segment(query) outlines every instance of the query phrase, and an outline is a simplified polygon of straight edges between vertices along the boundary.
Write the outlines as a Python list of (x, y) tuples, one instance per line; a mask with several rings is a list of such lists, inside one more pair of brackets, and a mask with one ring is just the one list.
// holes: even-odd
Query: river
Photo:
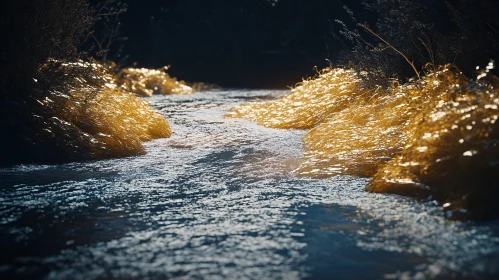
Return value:
[(0, 278), (91, 279), (161, 279), (165, 278), (214, 279), (358, 279), (490, 278), (499, 277), (499, 221), (459, 222), (447, 220), (441, 208), (433, 200), (421, 201), (401, 196), (369, 193), (363, 190), (370, 179), (346, 176), (318, 179), (299, 177), (291, 172), (300, 165), (302, 154), (301, 139), (306, 131), (265, 128), (242, 119), (227, 119), (222, 116), (229, 108), (247, 101), (273, 98), (285, 92), (281, 91), (243, 90), (218, 90), (180, 96), (155, 96), (147, 100), (167, 117), (172, 127), (173, 137), (146, 142), (147, 155), (135, 157), (49, 166), (43, 165), (22, 165), (0, 170), (0, 228), (2, 255), (0, 265)]

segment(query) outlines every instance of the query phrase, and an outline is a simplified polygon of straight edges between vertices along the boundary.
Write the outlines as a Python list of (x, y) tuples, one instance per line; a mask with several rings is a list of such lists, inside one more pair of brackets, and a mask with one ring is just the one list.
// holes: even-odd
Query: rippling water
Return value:
[(497, 221), (477, 223), (452, 222), (445, 219), (441, 208), (431, 201), (422, 202), (399, 196), (367, 193), (363, 190), (369, 179), (345, 176), (322, 179), (310, 179), (295, 176), (292, 172), (300, 163), (302, 154), (301, 141), (305, 131), (265, 128), (241, 119), (224, 119), (223, 114), (233, 106), (249, 100), (272, 98), (284, 92), (254, 91), (214, 91), (185, 96), (157, 96), (147, 99), (168, 118), (174, 133), (171, 138), (152, 141), (146, 144), (147, 156), (52, 166), (25, 165), (0, 170), (0, 230), (2, 254), (0, 268), (0, 278), (40, 278), (55, 279), (160, 278), (255, 279), (276, 278), (383, 279), (436, 277), (491, 278), (499, 276), (499, 225)]

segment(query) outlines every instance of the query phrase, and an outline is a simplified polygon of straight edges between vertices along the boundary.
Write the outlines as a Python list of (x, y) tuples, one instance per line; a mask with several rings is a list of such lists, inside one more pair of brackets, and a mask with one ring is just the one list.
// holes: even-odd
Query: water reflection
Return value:
[(321, 179), (298, 178), (292, 175), (302, 156), (301, 140), (305, 131), (263, 128), (244, 120), (223, 118), (224, 111), (253, 96), (277, 96), (283, 92), (239, 91), (198, 93), (187, 96), (154, 96), (149, 100), (168, 117), (175, 133), (169, 138), (146, 143), (147, 155), (129, 158), (43, 167), (19, 167), (0, 170), (0, 227), (2, 252), (0, 275), (15, 278), (81, 279), (104, 278), (231, 278), (255, 279), (278, 278), (292, 279), (312, 277), (339, 278), (423, 276), (492, 276), (497, 273), (499, 250), (498, 226), (496, 222), (479, 224), (451, 222), (445, 219), (441, 209), (430, 202), (422, 203), (408, 198), (367, 193), (363, 190), (369, 179), (344, 176)]

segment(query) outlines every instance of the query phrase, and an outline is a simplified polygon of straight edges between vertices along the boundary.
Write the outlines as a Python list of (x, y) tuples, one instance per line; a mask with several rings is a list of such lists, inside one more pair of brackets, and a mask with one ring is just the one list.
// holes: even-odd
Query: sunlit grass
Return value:
[(354, 71), (342, 69), (327, 69), (322, 71), (316, 79), (303, 81), (300, 85), (291, 90), (290, 94), (287, 95), (278, 100), (265, 103), (251, 103), (235, 107), (226, 114), (227, 117), (240, 118), (246, 118), (268, 127), (279, 128), (312, 128), (317, 124), (326, 120), (335, 113), (347, 107), (353, 102), (366, 95), (360, 85), (361, 80), (357, 76)]
[(166, 69), (129, 68), (125, 68), (118, 73), (117, 83), (119, 87), (128, 92), (132, 92), (140, 96), (151, 96), (154, 94), (190, 94), (194, 92), (193, 88), (189, 87), (182, 81), (177, 81), (177, 79), (170, 77), (165, 71)]
[(279, 100), (265, 103), (251, 103), (238, 106), (227, 113), (227, 117), (243, 117), (268, 127), (285, 128), (311, 128), (304, 138), (305, 160), (297, 170), (298, 174), (315, 177), (323, 177), (345, 174), (375, 177), (366, 189), (371, 191), (426, 196), (431, 194), (444, 201), (460, 200), (471, 193), (474, 185), (482, 189), (490, 187), (489, 181), (497, 182), (499, 131), (497, 122), (499, 101), (498, 80), (487, 72), (478, 77), (478, 81), (473, 81), (465, 77), (456, 69), (449, 65), (427, 73), (420, 79), (402, 85), (395, 83), (389, 88), (367, 88), (363, 86), (362, 80), (354, 71), (342, 69), (325, 69), (316, 79), (305, 81)]
[[(304, 145), (307, 151), (307, 161), (298, 169), (298, 173), (318, 176), (340, 174), (351, 174), (365, 176), (373, 176), (379, 164), (389, 159), (398, 152), (402, 150), (411, 137), (407, 131), (411, 121), (419, 114), (424, 113), (425, 107), (432, 108), (441, 100), (446, 100), (459, 82), (452, 75), (448, 69), (427, 74), (424, 79), (402, 85), (394, 84), (391, 88), (370, 90), (361, 89), (363, 93), (363, 98), (358, 98), (343, 110), (333, 115), (327, 120), (311, 130), (304, 139)], [(325, 167), (318, 170), (317, 165)], [(335, 169), (328, 169), (332, 165)]]
[[(141, 142), (157, 138), (169, 137), (171, 132), (168, 122), (159, 112), (151, 108), (148, 103), (131, 92), (125, 91), (116, 84), (115, 79), (101, 64), (80, 61), (70, 63), (51, 60), (40, 68), (38, 78), (42, 89), (46, 85), (47, 91), (42, 90), (36, 97), (41, 114), (34, 116), (39, 119), (39, 133), (37, 141), (49, 143), (47, 146), (60, 153), (63, 161), (85, 159), (95, 159), (136, 155), (145, 153)], [(60, 79), (65, 81), (55, 88), (50, 86), (51, 82)]]
[(474, 209), (486, 204), (495, 199), (499, 177), (499, 124), (497, 120), (499, 116), (499, 80), (493, 75), (482, 75), (477, 82), (468, 80), (458, 73), (449, 71), (445, 73), (448, 91), (443, 93), (429, 104), (423, 104), (421, 112), (413, 118), (404, 128), (403, 132), (407, 137), (405, 148), (386, 164), (379, 168), (367, 189), (376, 192), (386, 192), (402, 194), (426, 195), (430, 194), (437, 198), (457, 204), (454, 208), (464, 207)]

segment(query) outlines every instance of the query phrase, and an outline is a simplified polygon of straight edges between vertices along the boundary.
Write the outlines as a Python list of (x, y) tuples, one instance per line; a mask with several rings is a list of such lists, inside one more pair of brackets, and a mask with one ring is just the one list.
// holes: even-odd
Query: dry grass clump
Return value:
[(165, 71), (166, 67), (162, 69), (132, 68), (126, 68), (120, 71), (118, 74), (117, 84), (124, 90), (128, 92), (132, 92), (140, 96), (149, 97), (155, 94), (189, 94), (194, 93), (193, 88), (189, 87), (182, 81), (178, 81), (174, 78), (170, 77)]
[(325, 70), (317, 79), (304, 82), (289, 94), (274, 102), (246, 104), (235, 108), (228, 115), (232, 117), (244, 117), (269, 127), (286, 128), (312, 128), (303, 139), (306, 152), (304, 161), (296, 172), (303, 175), (317, 177), (347, 174), (375, 177), (366, 189), (376, 192), (385, 192), (416, 196), (432, 195), (443, 203), (453, 201), (457, 209), (463, 207), (473, 210), (475, 216), (493, 212), (485, 209), (484, 205), (494, 205), (489, 197), (497, 197), (499, 191), (495, 185), (499, 178), (499, 119), (499, 85), (498, 78), (486, 73), (476, 82), (468, 79), (453, 66), (447, 65), (428, 73), (420, 79), (403, 85), (395, 84), (386, 89), (366, 89), (353, 71), (340, 69)]
[(369, 177), (374, 175), (377, 170), (379, 164), (388, 160), (403, 149), (411, 137), (408, 133), (411, 122), (417, 115), (423, 113), (425, 109), (434, 107), (437, 101), (446, 100), (455, 86), (459, 83), (458, 78), (446, 68), (430, 73), (421, 80), (403, 85), (395, 84), (387, 89), (379, 89), (366, 93), (371, 97), (357, 100), (341, 111), (334, 114), (326, 121), (313, 128), (304, 138), (307, 160), (296, 171), (301, 174), (315, 176), (329, 176), (337, 174), (351, 174)]
[[(116, 85), (114, 78), (99, 64), (80, 61), (72, 63), (51, 60), (41, 67), (38, 77), (40, 88), (39, 94), (34, 97), (38, 105), (36, 119), (38, 125), (34, 126), (35, 134), (33, 138), (34, 145), (39, 147), (39, 158), (43, 161), (55, 162), (88, 159), (96, 159), (144, 154), (142, 142), (156, 138), (169, 137), (171, 132), (167, 121), (160, 113), (152, 109), (148, 103), (131, 93), (125, 92)], [(56, 87), (51, 86), (52, 81), (61, 79), (65, 82)], [(43, 150), (57, 155), (56, 157), (45, 154)]]
[(284, 96), (278, 100), (264, 103), (250, 103), (235, 107), (226, 113), (226, 117), (237, 118), (246, 118), (267, 127), (280, 128), (292, 128), (305, 129), (314, 127), (317, 124), (326, 120), (335, 113), (342, 110), (366, 95), (366, 90), (361, 87), (361, 80), (354, 71), (345, 69), (330, 69), (329, 68), (320, 72), (319, 76), (312, 80), (308, 80), (304, 81), (292, 90), (290, 94)]
[(407, 136), (406, 147), (387, 163), (379, 168), (367, 189), (376, 192), (384, 192), (420, 196), (432, 196), (445, 204), (446, 208), (454, 210), (464, 208), (471, 210), (474, 217), (497, 216), (498, 212), (496, 199), (499, 194), (497, 186), (499, 179), (499, 117), (499, 80), (493, 76), (489, 76), (476, 82), (470, 81), (456, 73), (450, 74), (459, 84), (435, 102), (434, 106), (424, 106), (421, 112), (409, 122), (403, 131)]

